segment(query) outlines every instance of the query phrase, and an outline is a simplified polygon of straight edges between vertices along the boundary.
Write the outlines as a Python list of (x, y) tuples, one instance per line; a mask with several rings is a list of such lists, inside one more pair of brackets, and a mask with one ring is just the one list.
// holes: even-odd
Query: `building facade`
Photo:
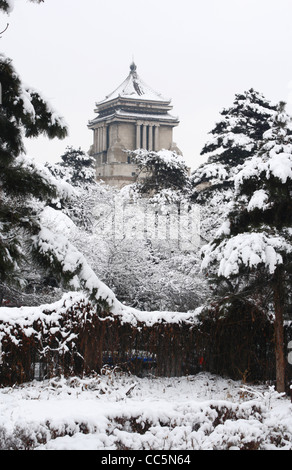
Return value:
[(172, 110), (171, 100), (154, 91), (140, 79), (137, 73), (137, 66), (132, 62), (129, 74), (122, 84), (102, 101), (96, 104), (96, 110), (97, 116), (89, 122), (88, 126), (93, 132), (93, 143), (89, 153), (96, 158), (97, 180), (102, 179), (106, 184), (122, 187), (137, 180), (137, 166), (131, 162), (126, 150), (144, 149), (157, 151), (163, 149), (172, 150), (181, 153), (173, 142), (173, 128), (179, 124), (178, 118), (173, 116), (168, 112)]

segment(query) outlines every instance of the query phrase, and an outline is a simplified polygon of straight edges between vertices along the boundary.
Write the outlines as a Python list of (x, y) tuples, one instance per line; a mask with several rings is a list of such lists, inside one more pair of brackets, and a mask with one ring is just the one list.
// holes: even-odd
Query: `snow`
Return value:
[(230, 222), (231, 221), (227, 220), (226, 221), (225, 220), (217, 231), (215, 235), (215, 238), (220, 237), (224, 235), (230, 235)]
[(220, 259), (220, 264), (218, 270), (218, 275), (228, 278), (233, 275), (238, 274), (242, 264), (252, 269), (263, 263), (268, 269), (270, 273), (274, 272), (277, 266), (283, 262), (281, 251), (291, 252), (292, 247), (288, 245), (284, 238), (275, 236), (269, 236), (264, 233), (251, 233), (247, 232), (241, 233), (229, 239), (222, 241), (216, 248), (214, 244), (207, 245), (201, 249), (205, 257), (202, 262), (202, 269), (206, 269), (211, 264), (213, 260)]
[(289, 177), (290, 181), (292, 178), (292, 157), (291, 153), (287, 154), (288, 153), (280, 153), (282, 154), (273, 155), (269, 162), (269, 169), (271, 173), (272, 174), (276, 177), (280, 179), (284, 185)]
[(19, 95), (19, 98), (22, 100), (23, 104), (24, 113), (27, 114), (29, 114), (31, 117), (33, 121), (35, 117), (35, 110), (31, 102), (31, 96), (28, 90), (22, 88)]
[(64, 236), (68, 236), (76, 227), (72, 219), (62, 212), (58, 210), (56, 210), (49, 206), (46, 206), (40, 215), (40, 222), (42, 226), (46, 226), (48, 228), (59, 234), (63, 234)]
[[(65, 293), (60, 300), (51, 304), (44, 304), (39, 306), (7, 307), (0, 307), (0, 342), (2, 337), (8, 334), (11, 340), (16, 344), (18, 340), (15, 339), (15, 332), (14, 328), (18, 326), (25, 331), (27, 336), (33, 335), (38, 336), (38, 331), (34, 329), (34, 326), (39, 319), (43, 325), (44, 330), (56, 329), (57, 328), (61, 329), (60, 322), (63, 316), (68, 310), (72, 306), (80, 304), (87, 305), (89, 301), (85, 293), (81, 291), (77, 292), (73, 292)], [(130, 323), (135, 326), (139, 323), (143, 323), (147, 326), (163, 322), (172, 323), (184, 323), (194, 324), (201, 308), (196, 309), (190, 312), (184, 313), (179, 312), (157, 311), (150, 312), (138, 310), (124, 305), (116, 299), (112, 291), (100, 281), (98, 296), (111, 302), (111, 314), (119, 317), (122, 323)]]
[(171, 169), (187, 169), (187, 167), (183, 156), (178, 154), (174, 151), (163, 149), (156, 152), (143, 149), (138, 149), (131, 153), (132, 155), (139, 164), (147, 165), (148, 163), (157, 160), (155, 159), (159, 160)]
[(287, 179), (292, 179), (292, 152), (291, 146), (280, 146), (277, 148), (273, 145), (271, 149), (269, 150), (268, 155), (262, 156), (257, 155), (247, 160), (238, 173), (234, 178), (235, 187), (237, 191), (246, 179), (253, 178), (266, 178), (268, 179), (272, 176), (278, 178), (284, 185), (287, 181)]
[(194, 321), (197, 313), (164, 311), (142, 311), (125, 305), (118, 300), (112, 290), (100, 280), (88, 263), (84, 255), (70, 242), (65, 234), (66, 230), (71, 230), (74, 225), (65, 214), (50, 207), (46, 207), (40, 215), (41, 227), (39, 234), (34, 239), (35, 245), (42, 254), (47, 256), (53, 262), (54, 258), (60, 264), (64, 273), (71, 273), (75, 274), (71, 282), (71, 287), (85, 292), (89, 295), (95, 292), (95, 298), (105, 300), (109, 305), (111, 314), (119, 317), (122, 322), (129, 323), (136, 325), (140, 322), (144, 322), (148, 326), (165, 321), (167, 322), (174, 323)]
[(24, 111), (27, 113), (31, 113), (31, 117), (34, 118), (35, 114), (35, 111), (32, 104), (28, 102), (32, 99), (32, 95), (36, 95), (40, 101), (42, 101), (45, 106), (49, 116), (50, 120), (50, 125), (57, 125), (64, 128), (68, 128), (68, 125), (64, 117), (59, 114), (51, 104), (47, 97), (43, 93), (36, 89), (27, 85), (23, 86), (22, 84), (21, 97), (22, 99), (25, 98), (24, 105), (25, 106)]
[(66, 294), (58, 301), (52, 304), (45, 304), (35, 307), (1, 307), (0, 310), (0, 340), (5, 334), (9, 334), (12, 341), (14, 337), (13, 333), (15, 327), (18, 326), (24, 331), (25, 331), (27, 336), (37, 333), (33, 328), (33, 324), (39, 320), (49, 328), (53, 325), (57, 325), (62, 315), (71, 306), (84, 299), (84, 295), (82, 296), (77, 292), (71, 292), (70, 294)]
[[(102, 282), (98, 278), (88, 264), (83, 254), (73, 246), (63, 234), (51, 229), (50, 225), (52, 221), (51, 215), (54, 210), (49, 211), (43, 211), (40, 217), (42, 224), (40, 232), (34, 239), (35, 245), (42, 255), (47, 255), (53, 263), (55, 258), (60, 264), (64, 273), (76, 273), (72, 280), (71, 284), (75, 289), (83, 287), (91, 293), (95, 288), (97, 291), (97, 297), (107, 301), (111, 305), (115, 304), (118, 305), (118, 301), (110, 289)], [(58, 214), (60, 221), (63, 214)]]
[[(163, 114), (147, 113), (147, 114), (131, 112), (119, 109), (113, 114), (117, 116), (122, 116), (133, 117), (135, 118), (149, 120), (150, 118), (152, 119), (156, 119), (160, 121), (168, 121), (172, 120), (177, 121), (178, 119), (179, 118), (168, 113)], [(94, 120), (94, 122), (98, 122), (98, 120)], [(104, 118), (100, 118), (101, 121)]]
[(101, 374), (82, 378), (73, 377), (69, 379), (62, 377), (0, 389), (0, 448), (9, 449), (13, 448), (22, 449), (29, 443), (31, 449), (40, 450), (116, 450), (120, 449), (139, 450), (202, 450), (255, 449), (264, 450), (283, 449), (292, 450), (292, 406), (289, 400), (267, 385), (247, 385), (202, 372), (194, 376), (160, 378), (151, 376), (142, 378), (110, 369), (105, 367)]
[(45, 183), (55, 188), (57, 193), (58, 198), (66, 200), (71, 198), (72, 196), (77, 194), (76, 190), (74, 189), (72, 185), (67, 182), (63, 179), (58, 179), (54, 177), (46, 166), (38, 162), (32, 157), (23, 154), (15, 159), (16, 165), (22, 165), (22, 167), (28, 169), (33, 172), (37, 172), (39, 176), (41, 176)]
[(199, 183), (206, 178), (207, 179), (212, 178), (220, 180), (224, 180), (228, 178), (228, 174), (223, 164), (219, 163), (206, 163), (193, 172), (191, 176), (192, 181), (194, 185), (195, 185)]
[(247, 207), (247, 210), (250, 211), (254, 210), (255, 208), (265, 210), (268, 206), (266, 203), (269, 197), (267, 193), (262, 189), (255, 191), (250, 200)]
[[(227, 133), (223, 135), (222, 142), (223, 146), (230, 148), (235, 147), (242, 147), (248, 149), (252, 149), (254, 144), (253, 139), (244, 134), (236, 134), (233, 132), (227, 132)], [(218, 139), (220, 140), (221, 138), (222, 137), (215, 139), (215, 141), (218, 145)]]

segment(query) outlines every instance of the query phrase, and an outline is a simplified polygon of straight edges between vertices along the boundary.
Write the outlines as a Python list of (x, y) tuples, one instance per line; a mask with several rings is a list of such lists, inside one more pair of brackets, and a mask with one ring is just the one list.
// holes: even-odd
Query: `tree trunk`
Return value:
[(284, 350), (284, 334), (283, 315), (284, 307), (283, 288), (283, 284), (282, 273), (278, 267), (275, 272), (274, 281), (274, 297), (275, 319), (274, 323), (275, 341), (275, 348), (276, 370), (276, 388), (279, 393), (285, 392), (285, 366), (286, 364)]

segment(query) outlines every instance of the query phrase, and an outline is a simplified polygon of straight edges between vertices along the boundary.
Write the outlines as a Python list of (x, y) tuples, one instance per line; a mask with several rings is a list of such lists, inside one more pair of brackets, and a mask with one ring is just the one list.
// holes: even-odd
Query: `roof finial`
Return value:
[(137, 67), (134, 61), (135, 60), (133, 60), (130, 66), (131, 73), (135, 73), (137, 69)]

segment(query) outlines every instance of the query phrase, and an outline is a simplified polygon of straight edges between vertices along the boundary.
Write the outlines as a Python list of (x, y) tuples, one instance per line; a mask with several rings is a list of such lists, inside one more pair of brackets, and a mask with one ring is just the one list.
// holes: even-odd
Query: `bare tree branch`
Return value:
[[(0, 35), (4, 33), (8, 28), (9, 27), (9, 23), (8, 22), (4, 30), (0, 32)], [(1, 35), (0, 38), (2, 37)]]

